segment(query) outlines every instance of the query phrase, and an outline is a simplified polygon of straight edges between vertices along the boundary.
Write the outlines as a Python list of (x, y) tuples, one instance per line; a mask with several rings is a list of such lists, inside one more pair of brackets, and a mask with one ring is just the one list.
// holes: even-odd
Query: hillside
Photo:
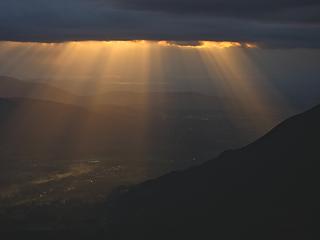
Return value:
[(319, 213), (319, 191), (320, 177), (319, 172), (320, 162), (319, 139), (320, 133), (320, 105), (308, 111), (285, 121), (263, 137), (255, 142), (241, 149), (225, 152), (221, 156), (202, 165), (182, 172), (175, 172), (137, 186), (118, 194), (110, 204), (112, 220), (107, 224), (114, 237), (138, 239), (184, 239), (188, 238), (233, 239), (237, 238), (264, 239), (314, 239), (318, 224), (317, 217)]

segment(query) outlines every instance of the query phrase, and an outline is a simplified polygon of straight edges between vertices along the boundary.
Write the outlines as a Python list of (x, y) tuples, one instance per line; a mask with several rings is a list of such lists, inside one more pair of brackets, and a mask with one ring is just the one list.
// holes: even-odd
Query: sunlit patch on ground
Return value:
[[(113, 190), (122, 185), (130, 185), (148, 179), (146, 175), (146, 166), (143, 161), (138, 162), (123, 164), (119, 161), (104, 159), (89, 159), (85, 160), (72, 161), (71, 165), (67, 163), (57, 165), (58, 170), (51, 171), (48, 163), (42, 163), (42, 165), (28, 170), (24, 169), (15, 168), (18, 174), (27, 176), (23, 183), (19, 177), (16, 178), (12, 177), (12, 183), (1, 187), (0, 202), (0, 206), (5, 207), (9, 207), (34, 204), (49, 204), (55, 202), (63, 202), (72, 200), (88, 202), (95, 202), (104, 201)], [(33, 171), (32, 176), (29, 176), (28, 171)]]
[(63, 180), (70, 177), (77, 177), (82, 175), (87, 174), (94, 170), (94, 168), (92, 165), (78, 164), (80, 165), (75, 165), (71, 167), (68, 171), (54, 174), (42, 179), (33, 180), (31, 183), (36, 185), (41, 184)]

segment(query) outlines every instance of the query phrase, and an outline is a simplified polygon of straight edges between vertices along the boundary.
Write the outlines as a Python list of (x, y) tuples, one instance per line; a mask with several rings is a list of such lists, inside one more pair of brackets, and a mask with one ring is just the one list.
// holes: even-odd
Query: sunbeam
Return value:
[(314, 196), (320, 182), (318, 171), (320, 123), (320, 73), (319, 69), (320, 49), (320, 0), (259, 0), (64, 0), (0, 0), (0, 235), (4, 240), (50, 238), (65, 240), (80, 239), (217, 239), (309, 239), (318, 231), (315, 217), (319, 208), (319, 199)]
[[(245, 140), (251, 140), (256, 136), (266, 132), (278, 122), (283, 111), (285, 100), (253, 61), (247, 51), (256, 51), (257, 46), (247, 43), (202, 41), (196, 42), (138, 41), (89, 41), (85, 42), (37, 43), (1, 42), (0, 47), (0, 59), (10, 59), (0, 66), (0, 75), (10, 75), (26, 79), (19, 84), (34, 84), (23, 87), (25, 95), (21, 98), (21, 92), (11, 96), (18, 97), (14, 111), (10, 112), (5, 122), (6, 144), (14, 146), (17, 152), (24, 154), (26, 161), (30, 161), (35, 168), (41, 169), (41, 159), (52, 159), (58, 167), (46, 178), (36, 175), (26, 182), (36, 182), (43, 178), (49, 183), (53, 179), (68, 179), (70, 174), (64, 175), (67, 169), (83, 166), (93, 159), (99, 163), (94, 172), (99, 172), (98, 177), (105, 179), (105, 164), (115, 163), (122, 167), (132, 164), (134, 170), (130, 177), (118, 182), (138, 182), (168, 170), (189, 165), (178, 161), (186, 156), (192, 164), (196, 163), (203, 149), (210, 149), (217, 146), (223, 148), (227, 142), (232, 142), (231, 146), (237, 146)], [(211, 156), (219, 150), (207, 150), (202, 156)], [(47, 128), (43, 130), (35, 130), (40, 121)], [(26, 188), (30, 185), (18, 186), (13, 184), (12, 189)], [(76, 184), (72, 182), (62, 188), (73, 188)], [(20, 159), (21, 157), (7, 153), (10, 158)], [(209, 144), (209, 138), (215, 139)]]

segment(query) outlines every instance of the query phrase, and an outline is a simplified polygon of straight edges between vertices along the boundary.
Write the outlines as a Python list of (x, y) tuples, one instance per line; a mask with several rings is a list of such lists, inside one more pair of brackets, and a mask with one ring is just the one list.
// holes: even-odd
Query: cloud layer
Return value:
[(279, 0), (275, 1), (269, 0), (165, 0), (0, 0), (0, 40), (21, 41), (54, 42), (85, 40), (164, 40), (182, 42), (196, 42), (200, 40), (250, 42), (266, 47), (277, 47), (284, 48), (293, 47), (320, 48), (320, 0)]

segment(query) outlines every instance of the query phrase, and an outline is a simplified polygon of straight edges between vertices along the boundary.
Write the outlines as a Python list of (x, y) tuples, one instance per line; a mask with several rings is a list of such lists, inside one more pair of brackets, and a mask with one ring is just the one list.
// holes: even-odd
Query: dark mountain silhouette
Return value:
[[(219, 98), (215, 96), (192, 92), (167, 92), (163, 91), (153, 92), (147, 92), (143, 91), (139, 92), (121, 91), (113, 91), (107, 93), (92, 97), (92, 96), (83, 97), (83, 102), (89, 103), (94, 102), (94, 104), (98, 106), (102, 106), (112, 104), (119, 106), (126, 106), (132, 108), (144, 109), (147, 108), (152, 108), (156, 109), (160, 111), (167, 110), (210, 110), (214, 109), (221, 108)], [(227, 101), (230, 99), (223, 99)]]
[(42, 82), (25, 81), (10, 77), (0, 76), (0, 98), (21, 98), (50, 101), (67, 104), (71, 104), (88, 108), (88, 109), (101, 112), (116, 111), (120, 113), (128, 113), (139, 112), (140, 114), (147, 110), (159, 115), (174, 111), (190, 111), (217, 110), (221, 111), (222, 108), (217, 97), (191, 92), (151, 92), (141, 91), (137, 92), (133, 91), (109, 91), (105, 93), (97, 95), (91, 94), (83, 95), (83, 91), (76, 94), (55, 86)]
[(42, 83), (38, 83), (27, 81), (22, 81), (18, 79), (4, 76), (0, 76), (0, 98), (26, 98), (52, 101), (64, 103), (72, 103), (77, 102), (78, 97), (68, 92), (50, 85)]
[[(0, 76), (0, 97), (5, 98), (23, 98), (49, 101), (80, 106), (93, 110), (101, 112), (107, 112), (110, 108), (114, 111), (116, 107), (119, 113), (134, 113), (138, 112), (140, 114), (146, 111), (154, 115), (175, 115), (183, 113), (188, 114), (201, 113), (202, 115), (214, 110), (220, 114), (226, 114), (226, 112), (232, 112), (236, 118), (249, 118), (251, 117), (242, 112), (239, 102), (236, 98), (221, 96), (221, 93), (214, 92), (210, 95), (196, 92), (162, 91), (150, 91), (147, 89), (139, 91), (117, 90), (107, 89), (103, 94), (93, 94), (75, 90), (72, 92), (67, 87), (66, 89), (61, 86), (57, 87), (52, 82), (24, 80), (3, 76)], [(277, 112), (279, 119), (283, 119), (283, 117), (293, 114), (289, 109), (281, 109), (282, 112)], [(260, 118), (271, 118), (267, 115)], [(274, 105), (279, 104), (275, 102)], [(85, 89), (85, 85), (82, 87)]]
[[(0, 231), (2, 236), (18, 239), (25, 237), (35, 239), (86, 239), (162, 239), (232, 239), (236, 238), (257, 239), (316, 239), (315, 234), (318, 227), (319, 204), (318, 187), (320, 179), (319, 172), (319, 135), (320, 105), (309, 111), (291, 118), (278, 126), (259, 140), (241, 149), (228, 151), (219, 157), (204, 164), (181, 172), (174, 172), (131, 188), (119, 188), (106, 204), (93, 206), (84, 204), (65, 204), (61, 211), (61, 206), (46, 204), (39, 208), (35, 205), (17, 207), (30, 214), (26, 219), (22, 218), (19, 211), (4, 211), (6, 217), (13, 215), (13, 219), (2, 218)], [(31, 101), (31, 106), (38, 106), (44, 114), (49, 107), (56, 112), (61, 110), (89, 114), (85, 109), (45, 102)], [(22, 100), (2, 100), (2, 115)], [(40, 225), (53, 217), (53, 225)], [(85, 186), (91, 191), (92, 186)]]
[(84, 96), (82, 91), (77, 94), (74, 94), (61, 88), (42, 82), (25, 81), (10, 77), (0, 76), (0, 97), (5, 98), (24, 98), (53, 101), (61, 103), (74, 104), (102, 110), (114, 106), (126, 108), (125, 110), (128, 111), (133, 108), (136, 110), (144, 110), (149, 107), (157, 108), (160, 111), (166, 108), (177, 109), (212, 109), (217, 108), (217, 98), (215, 97), (197, 93), (189, 92), (151, 92), (141, 91), (137, 92), (133, 91), (109, 91), (103, 94), (96, 95), (92, 94), (85, 94)]
[(154, 180), (149, 181), (128, 190), (119, 191), (110, 202), (109, 213), (112, 218), (106, 221), (113, 238), (132, 239), (237, 239), (317, 239), (315, 235), (319, 226), (319, 215), (320, 153), (319, 148), (320, 124), (320, 105), (302, 114), (295, 116), (284, 122), (260, 139), (244, 148), (225, 152), (221, 156), (202, 165), (180, 172), (174, 172)]

